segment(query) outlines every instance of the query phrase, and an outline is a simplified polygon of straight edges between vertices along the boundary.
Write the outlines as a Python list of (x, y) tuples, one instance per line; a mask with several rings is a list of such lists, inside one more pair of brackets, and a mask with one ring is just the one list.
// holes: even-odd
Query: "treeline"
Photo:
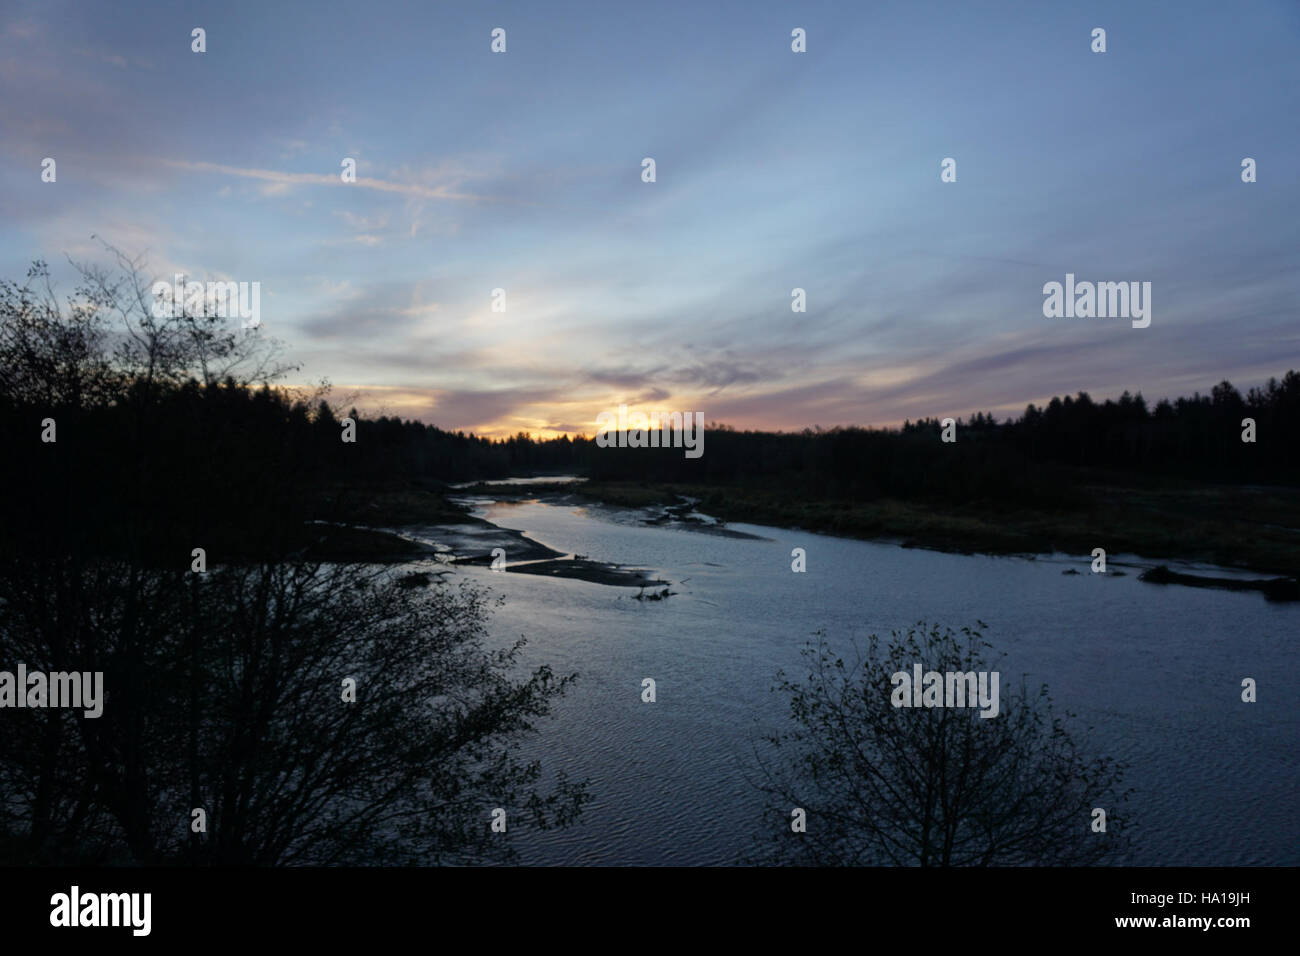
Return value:
[[(906, 422), (901, 429), (840, 428), (784, 433), (733, 430), (719, 425), (706, 428), (704, 455), (688, 460), (680, 449), (587, 449), (587, 474), (596, 479), (782, 486), (816, 497), (933, 497), (955, 502), (975, 500), (1070, 507), (1083, 469), (1137, 477), (1183, 478), (1200, 481), (1294, 485), (1300, 482), (1300, 373), (1292, 372), (1244, 395), (1225, 380), (1207, 395), (1160, 402), (1151, 411), (1140, 394), (1095, 403), (1086, 393), (1053, 399), (1042, 409), (1031, 404), (1019, 418), (998, 422), (992, 414), (980, 413), (955, 421), (955, 442), (945, 444), (941, 419)], [(1253, 420), (1254, 442), (1243, 441), (1243, 419)]]
[(358, 422), (358, 435), (363, 435), (366, 445), (363, 454), (372, 461), (365, 466), (377, 474), (417, 476), (448, 483), (511, 477), (520, 475), (569, 473), (586, 468), (590, 462), (594, 441), (583, 436), (534, 439), (526, 433), (495, 440), (392, 417), (360, 419), (354, 409), (351, 414)]
[[(1148, 407), (1140, 395), (1097, 402), (1084, 393), (1029, 407), (1021, 417), (1002, 421), (982, 412), (955, 423), (955, 443), (945, 443), (940, 419), (909, 422), (897, 430), (853, 428), (778, 433), (705, 426), (704, 455), (693, 460), (678, 448), (603, 448), (587, 437), (536, 440), (522, 434), (498, 441), (394, 417), (367, 418), (352, 409), (356, 441), (344, 442), (343, 416), (324, 397), (234, 381), (130, 384), (94, 403), (35, 401), (0, 389), (0, 438), (11, 451), (0, 465), (5, 494), (1, 548), (60, 550), (74, 544), (97, 553), (174, 554), (202, 543), (228, 554), (285, 554), (303, 547), (305, 522), (353, 515), (375, 489), (405, 482), (439, 490), (448, 483), (531, 474), (573, 473), (606, 480), (782, 487), (816, 497), (870, 498), (879, 496), (1070, 507), (1081, 470), (1250, 484), (1296, 484), (1300, 471), (1300, 374), (1293, 371), (1243, 395), (1225, 381), (1205, 394)], [(1256, 442), (1242, 442), (1243, 418), (1253, 420)]]
[[(302, 549), (308, 520), (345, 520), (379, 487), (413, 483), (437, 491), (449, 483), (535, 474), (577, 473), (593, 479), (773, 487), (827, 498), (927, 498), (1069, 508), (1084, 470), (1126, 476), (1291, 486), (1300, 481), (1300, 373), (1291, 371), (1243, 394), (1225, 380), (1205, 394), (1149, 405), (1139, 393), (1096, 402), (1086, 393), (1054, 399), (1011, 420), (980, 412), (955, 423), (956, 442), (943, 442), (940, 419), (911, 420), (898, 429), (838, 428), (787, 432), (739, 431), (719, 424), (705, 426), (702, 457), (688, 458), (683, 447), (608, 448), (585, 436), (537, 440), (524, 433), (499, 441), (394, 417), (369, 418), (331, 406), (327, 392), (286, 389), (269, 384), (267, 351), (273, 344), (188, 317), (151, 327), (144, 313), (124, 338), (105, 308), (67, 312), (11, 283), (0, 290), (0, 438), (8, 451), (1, 461), (0, 548), (11, 554), (86, 552), (145, 558), (209, 545), (227, 554), (284, 555)], [(344, 441), (343, 416), (355, 421), (355, 441)], [(1243, 419), (1252, 419), (1256, 441), (1243, 442)]]
[[(11, 554), (78, 552), (126, 556), (146, 562), (153, 555), (174, 557), (199, 545), (226, 556), (281, 556), (301, 550), (310, 536), (309, 520), (329, 521), (353, 515), (378, 488), (411, 481), (436, 490), (448, 482), (506, 476), (540, 468), (573, 467), (575, 443), (567, 441), (491, 440), (390, 418), (366, 419), (355, 412), (337, 413), (325, 399), (265, 385), (255, 387), (229, 379), (221, 382), (131, 383), (111, 400), (91, 406), (30, 401), (0, 392), (0, 440), (10, 452), (0, 462), (4, 501), (0, 506), (0, 548)], [(344, 441), (343, 417), (355, 421), (355, 441)]]
[[(450, 482), (532, 474), (574, 473), (601, 480), (781, 486), (819, 497), (939, 497), (952, 501), (983, 500), (1069, 507), (1081, 469), (1131, 475), (1219, 482), (1292, 485), (1300, 483), (1300, 373), (1293, 371), (1243, 395), (1226, 380), (1203, 394), (1148, 405), (1140, 393), (1095, 402), (1086, 392), (1055, 398), (1042, 407), (1031, 404), (1019, 418), (999, 420), (982, 411), (955, 421), (955, 443), (944, 443), (941, 419), (908, 420), (900, 429), (839, 428), (787, 432), (741, 431), (715, 423), (705, 427), (704, 455), (692, 459), (666, 438), (658, 448), (602, 447), (586, 436), (536, 440), (522, 433), (505, 440), (491, 441), (414, 422), (387, 418), (361, 422), (367, 465), (374, 475), (401, 474)], [(1255, 441), (1242, 441), (1249, 429)]]
[[(1213, 387), (1209, 394), (1160, 401), (1150, 410), (1142, 395), (1125, 392), (1118, 399), (1095, 403), (1087, 393), (1054, 398), (1043, 408), (1030, 404), (1020, 418), (998, 424), (990, 414), (975, 414), (966, 424), (966, 430), (983, 439), (991, 437), (1009, 442), (1034, 461), (1182, 473), (1203, 479), (1294, 481), (1300, 459), (1300, 372), (1288, 371), (1280, 381), (1272, 377), (1264, 387), (1250, 389), (1244, 396), (1226, 379)], [(936, 431), (940, 424), (932, 419), (904, 425), (904, 430)], [(1242, 442), (1245, 418), (1254, 421), (1255, 443)]]
[(356, 431), (348, 437), (325, 389), (294, 389), (273, 384), (294, 368), (279, 361), (280, 344), (207, 315), (153, 316), (145, 284), (129, 266), (107, 272), (84, 266), (82, 285), (66, 306), (53, 295), (45, 265), (37, 262), (24, 283), (0, 282), (0, 506), (0, 556), (16, 560), (113, 557), (142, 565), (174, 566), (178, 556), (203, 547), (215, 560), (302, 557), (320, 534), (310, 522), (352, 518), (380, 486), (416, 482), (437, 490), (445, 482), (507, 476), (523, 471), (573, 467), (573, 441), (535, 442), (524, 436), (501, 442), (390, 418), (366, 419), (351, 410)]

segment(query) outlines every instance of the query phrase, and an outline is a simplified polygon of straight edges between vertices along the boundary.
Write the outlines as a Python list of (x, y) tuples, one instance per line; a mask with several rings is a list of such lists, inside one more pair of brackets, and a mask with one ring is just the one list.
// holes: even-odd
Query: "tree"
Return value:
[(241, 385), (273, 381), (298, 367), (279, 362), (284, 344), (255, 330), (236, 330), (230, 317), (220, 315), (212, 303), (177, 302), (175, 308), (158, 310), (152, 283), (143, 274), (146, 264), (143, 255), (130, 256), (101, 240), (106, 251), (113, 257), (114, 265), (108, 268), (94, 263), (72, 263), (83, 280), (79, 291), (86, 306), (115, 319), (118, 337), (115, 361), (148, 396), (156, 384), (177, 384), (193, 376), (206, 385), (230, 379)]
[[(321, 523), (328, 480), (354, 464), (319, 393), (314, 421), (307, 403), (264, 383), (280, 373), (272, 343), (225, 328), (219, 315), (153, 315), (137, 261), (118, 256), (116, 273), (83, 266), (84, 286), (62, 308), (39, 262), (22, 285), (0, 283), (0, 442), (12, 452), (0, 458), (0, 662), (42, 673), (102, 673), (105, 698), (99, 718), (56, 706), (7, 711), (0, 750), (0, 863), (164, 863), (237, 864), (444, 862), (510, 855), (507, 839), (486, 827), (490, 809), (505, 807), (511, 824), (564, 825), (579, 812), (586, 793), (560, 776), (550, 790), (539, 791), (540, 767), (519, 757), (519, 748), (574, 679), (543, 668), (520, 674), (521, 643), (497, 651), (486, 646), (487, 601), (473, 589), (411, 581), (380, 565), (325, 563), (320, 545), (339, 531)], [(42, 443), (37, 426), (46, 415), (58, 420), (58, 441)], [(206, 552), (207, 571), (190, 569), (195, 547)], [(190, 829), (194, 809), (204, 810), (204, 833)], [(356, 680), (355, 700), (344, 699), (344, 679)]]
[(47, 264), (37, 259), (29, 269), (23, 285), (0, 279), (0, 400), (8, 404), (27, 403), (50, 411), (63, 408), (89, 409), (107, 405), (120, 390), (123, 380), (109, 357), (110, 328), (104, 312), (84, 300), (71, 302), (66, 311), (61, 307), (53, 288)]
[[(1048, 689), (1001, 696), (999, 716), (982, 718), (977, 708), (901, 708), (891, 703), (893, 673), (912, 673), (915, 662), (937, 672), (988, 672), (981, 624), (955, 632), (920, 623), (883, 642), (873, 634), (852, 667), (831, 652), (822, 631), (803, 651), (810, 670), (806, 681), (794, 681), (781, 672), (773, 690), (789, 696), (791, 726), (766, 734), (759, 752), (757, 785), (774, 803), (759, 858), (797, 864), (962, 866), (999, 865), (1073, 865), (1097, 863), (1120, 844), (1119, 784), (1124, 767), (1107, 758), (1087, 758), (1068, 732), (1065, 719), (1053, 715)], [(1093, 807), (1107, 810), (1107, 833), (1091, 831)], [(792, 832), (791, 813), (796, 806), (806, 811), (806, 833)]]
[[(518, 747), (574, 679), (542, 667), (518, 678), (520, 643), (495, 651), (485, 647), (486, 598), (472, 586), (404, 586), (394, 572), (371, 567), (284, 562), (217, 568), (204, 575), (155, 571), (96, 562), (81, 569), (76, 587), (5, 568), (6, 601), (0, 614), (0, 659), (25, 661), (30, 671), (102, 671), (107, 697), (100, 718), (60, 709), (17, 710), (0, 742), (0, 855), (5, 863), (424, 864), (511, 857), (509, 840), (487, 829), (490, 810), (504, 806), (512, 822), (546, 828), (571, 822), (586, 801), (585, 788), (559, 777), (548, 793), (537, 790), (541, 766), (518, 758)], [(207, 832), (193, 832), (191, 813), (203, 809)]]

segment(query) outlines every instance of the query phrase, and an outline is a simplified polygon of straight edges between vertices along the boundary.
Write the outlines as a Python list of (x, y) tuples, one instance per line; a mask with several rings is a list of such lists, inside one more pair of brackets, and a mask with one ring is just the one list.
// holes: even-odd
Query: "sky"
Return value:
[[(97, 236), (132, 255), (145, 254), (150, 276), (260, 282), (262, 333), (286, 342), (296, 384), (327, 380), (360, 408), (487, 435), (593, 433), (600, 411), (694, 412), (741, 429), (878, 425), (985, 410), (1012, 416), (1055, 395), (1178, 397), (1228, 378), (1243, 389), (1300, 365), (1300, 1), (1201, 3), (762, 2), (292, 2), (4, 3), (0, 9), (0, 277), (19, 280), (33, 258), (50, 260), (63, 292), (75, 284), (67, 259), (104, 261)], [(1044, 284), (1075, 280), (1151, 282), (1151, 322), (1044, 316)], [(57, 181), (41, 182), (43, 158), (56, 159)], [(342, 182), (343, 159), (356, 159), (357, 182)], [(1241, 181), (1244, 157), (1256, 160), (1256, 182)], [(940, 181), (943, 159), (955, 159), (955, 182)], [(205, 30), (206, 53), (192, 51), (193, 28)], [(791, 50), (793, 29), (805, 30), (806, 53)], [(493, 29), (505, 30), (506, 52), (491, 51)], [(806, 312), (792, 312), (793, 289), (805, 290)], [(644, 158), (655, 159), (655, 182), (642, 181)], [(1093, 52), (1096, 27), (1106, 30), (1106, 52)], [(505, 312), (492, 311), (493, 289), (504, 289)]]

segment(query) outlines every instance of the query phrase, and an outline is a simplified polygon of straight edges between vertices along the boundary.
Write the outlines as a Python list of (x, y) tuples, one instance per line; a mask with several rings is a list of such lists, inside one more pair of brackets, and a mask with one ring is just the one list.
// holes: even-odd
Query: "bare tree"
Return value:
[[(539, 789), (540, 765), (519, 758), (519, 747), (573, 680), (541, 667), (518, 677), (520, 643), (493, 651), (485, 645), (486, 598), (471, 586), (403, 587), (390, 571), (358, 566), (280, 563), (224, 567), (199, 575), (93, 562), (51, 581), (48, 566), (24, 579), (11, 567), (3, 577), (8, 600), (0, 608), (0, 647), (4, 660), (23, 660), (33, 671), (98, 670), (105, 672), (106, 701), (99, 719), (55, 708), (13, 713), (0, 752), (0, 850), (8, 862), (109, 862), (267, 865), (436, 863), (510, 857), (510, 841), (489, 829), (490, 812), (502, 806), (512, 822), (508, 830), (569, 824), (586, 800), (585, 789), (559, 775), (549, 791)], [(193, 810), (203, 809), (205, 831), (195, 832)]]
[(111, 360), (111, 332), (105, 315), (83, 296), (70, 302), (66, 310), (61, 306), (53, 288), (47, 263), (39, 260), (33, 263), (23, 285), (0, 279), (0, 398), (15, 403), (28, 403), (47, 409), (68, 408), (87, 409), (101, 406), (112, 400), (121, 387), (124, 379)]
[[(851, 666), (829, 649), (823, 632), (803, 650), (809, 672), (806, 681), (796, 681), (779, 672), (775, 690), (790, 697), (790, 727), (766, 734), (758, 751), (757, 785), (773, 802), (757, 858), (809, 865), (918, 865), (922, 866), (1079, 865), (1099, 862), (1119, 845), (1122, 766), (1107, 758), (1087, 758), (1066, 729), (1070, 714), (1054, 717), (1046, 687), (1002, 696), (999, 716), (985, 718), (974, 708), (907, 708), (894, 706), (892, 675), (922, 662), (926, 671), (966, 673), (991, 670), (981, 625), (956, 632), (921, 623), (884, 642), (872, 635)], [(1097, 807), (1107, 810), (1107, 832), (1093, 832), (1091, 810)], [(795, 832), (790, 820), (795, 807), (806, 812), (806, 832)]]
[(35, 261), (22, 285), (6, 280), (0, 281), (0, 398), (52, 410), (66, 408), (84, 410), (122, 399), (129, 390), (149, 401), (160, 386), (175, 386), (193, 378), (206, 386), (229, 380), (240, 386), (277, 381), (298, 367), (281, 361), (284, 343), (263, 334), (260, 328), (241, 329), (206, 303), (196, 311), (183, 301), (177, 310), (156, 310), (143, 254), (131, 257), (105, 242), (113, 265), (70, 261), (80, 276), (79, 285), (65, 301), (59, 300), (46, 262)]
[(174, 384), (192, 377), (206, 384), (232, 379), (242, 385), (274, 381), (298, 367), (278, 360), (285, 347), (278, 340), (263, 336), (259, 328), (239, 330), (229, 316), (221, 316), (206, 300), (196, 309), (186, 299), (160, 310), (151, 290), (155, 282), (145, 275), (147, 264), (143, 252), (133, 257), (102, 240), (105, 251), (113, 257), (113, 267), (70, 261), (82, 277), (85, 300), (94, 308), (116, 317), (119, 335), (115, 355), (118, 366), (149, 393), (155, 382)]

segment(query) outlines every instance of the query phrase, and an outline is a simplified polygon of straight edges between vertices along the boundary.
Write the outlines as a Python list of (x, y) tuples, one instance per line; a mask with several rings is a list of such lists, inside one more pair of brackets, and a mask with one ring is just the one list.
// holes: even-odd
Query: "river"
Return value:
[[(677, 593), (662, 601), (637, 601), (636, 589), (468, 567), (458, 569), (506, 598), (491, 622), (495, 641), (526, 636), (525, 662), (581, 677), (526, 750), (547, 768), (589, 780), (593, 798), (576, 827), (540, 832), (518, 824), (513, 840), (525, 864), (728, 864), (749, 847), (762, 803), (745, 776), (758, 730), (783, 720), (786, 703), (769, 689), (778, 668), (798, 672), (800, 647), (820, 628), (837, 649), (874, 632), (883, 635), (923, 619), (957, 628), (981, 619), (1002, 662), (1004, 696), (1024, 673), (1031, 684), (1048, 683), (1057, 708), (1075, 712), (1095, 751), (1128, 762), (1135, 847), (1123, 862), (1135, 865), (1300, 865), (1297, 762), (1300, 605), (1270, 603), (1258, 594), (1152, 585), (1137, 580), (1140, 559), (1113, 554), (1109, 566), (1128, 575), (1091, 575), (1087, 558), (1045, 554), (1034, 559), (959, 555), (744, 524), (727, 526), (755, 538), (726, 537), (683, 528), (645, 526), (636, 510), (534, 500), (510, 502), (478, 498), (474, 514), (568, 554), (650, 569)], [(1241, 702), (1243, 677), (1258, 681), (1258, 704)], [(791, 572), (791, 549), (807, 549), (807, 573)], [(641, 702), (644, 677), (657, 681), (657, 702)]]

